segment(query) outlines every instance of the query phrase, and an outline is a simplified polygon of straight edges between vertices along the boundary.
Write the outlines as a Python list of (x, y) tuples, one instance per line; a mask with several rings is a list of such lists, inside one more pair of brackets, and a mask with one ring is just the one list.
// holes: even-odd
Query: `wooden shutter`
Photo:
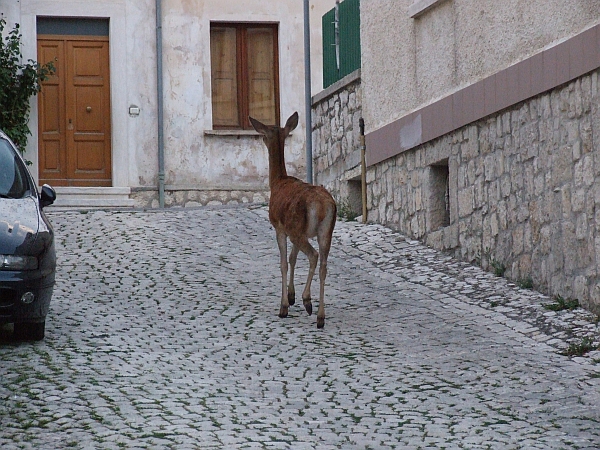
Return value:
[(215, 128), (224, 127), (239, 127), (237, 68), (237, 32), (235, 27), (213, 27), (211, 30), (211, 65), (212, 93), (213, 125)]
[(257, 119), (266, 124), (272, 125), (276, 125), (275, 57), (274, 59), (274, 32), (273, 28), (248, 28), (247, 33), (248, 88), (248, 101), (249, 115)]

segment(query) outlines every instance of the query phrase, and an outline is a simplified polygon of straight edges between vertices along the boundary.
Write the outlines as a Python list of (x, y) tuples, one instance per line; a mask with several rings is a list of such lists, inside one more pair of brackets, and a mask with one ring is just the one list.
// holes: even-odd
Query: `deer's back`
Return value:
[(326, 221), (330, 225), (332, 232), (336, 217), (336, 204), (330, 193), (324, 187), (311, 185), (293, 177), (286, 177), (275, 182), (271, 188), (271, 195), (269, 205), (269, 217), (271, 224), (277, 229), (282, 228), (290, 238), (297, 235), (307, 234), (310, 238), (316, 236), (318, 227)]

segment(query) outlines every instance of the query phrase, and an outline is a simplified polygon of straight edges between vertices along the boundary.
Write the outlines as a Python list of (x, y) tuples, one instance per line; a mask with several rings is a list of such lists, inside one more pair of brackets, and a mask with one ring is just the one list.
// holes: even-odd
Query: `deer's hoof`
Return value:
[(308, 315), (312, 315), (312, 304), (310, 300), (311, 299), (303, 301), (305, 309), (308, 314)]
[(281, 306), (280, 308), (279, 317), (282, 318), (286, 318), (288, 315), (288, 307), (284, 306)]
[(288, 292), (288, 302), (290, 306), (294, 305), (295, 303), (295, 292)]
[(317, 328), (320, 329), (324, 328), (325, 320), (325, 318), (323, 317), (317, 317)]

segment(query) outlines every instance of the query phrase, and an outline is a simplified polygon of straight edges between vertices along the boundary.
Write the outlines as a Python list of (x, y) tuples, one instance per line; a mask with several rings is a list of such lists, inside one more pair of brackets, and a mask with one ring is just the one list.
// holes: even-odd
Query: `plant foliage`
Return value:
[(30, 133), (28, 125), (30, 109), (30, 98), (41, 90), (41, 82), (46, 80), (56, 72), (53, 62), (49, 62), (42, 65), (30, 59), (27, 63), (22, 63), (23, 59), (21, 51), (21, 37), (18, 24), (4, 36), (6, 22), (4, 18), (0, 18), (0, 127), (13, 141), (23, 153)]
[(545, 309), (554, 311), (573, 310), (579, 307), (579, 299), (565, 299), (559, 295), (555, 295), (555, 303), (552, 303), (543, 305)]
[(584, 337), (581, 341), (570, 344), (568, 348), (562, 352), (563, 355), (568, 356), (582, 356), (591, 351), (598, 350), (599, 348), (596, 344), (595, 346), (593, 339), (589, 337)]

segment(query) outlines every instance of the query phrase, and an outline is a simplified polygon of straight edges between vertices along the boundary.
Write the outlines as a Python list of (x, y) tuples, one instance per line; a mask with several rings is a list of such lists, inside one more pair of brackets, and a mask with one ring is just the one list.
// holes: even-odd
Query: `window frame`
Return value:
[[(280, 126), (280, 101), (279, 70), (279, 23), (275, 22), (231, 22), (211, 21), (209, 35), (212, 41), (212, 29), (226, 27), (236, 29), (236, 63), (238, 115), (238, 126), (222, 125), (215, 125), (213, 116), (212, 121), (213, 130), (240, 130), (244, 131), (253, 130), (248, 118), (250, 109), (249, 90), (248, 55), (248, 49), (247, 30), (253, 28), (270, 28), (273, 32), (273, 70), (275, 109), (274, 113), (275, 117), (275, 126)], [(211, 108), (212, 112), (213, 101), (212, 82), (213, 84), (212, 71), (212, 56), (211, 58), (211, 91), (210, 89)]]

